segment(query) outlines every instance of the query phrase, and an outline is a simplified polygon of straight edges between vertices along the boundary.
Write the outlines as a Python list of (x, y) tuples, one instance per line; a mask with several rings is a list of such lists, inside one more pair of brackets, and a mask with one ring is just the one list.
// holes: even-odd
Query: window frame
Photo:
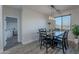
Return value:
[[(71, 14), (67, 14), (69, 15), (63, 15), (55, 17), (56, 18), (61, 17), (61, 26), (60, 30), (62, 30), (63, 21), (63, 17), (66, 16), (70, 16), (70, 29), (68, 30), (71, 30), (71, 25), (72, 27), (71, 22)], [(55, 25), (56, 27), (56, 24)]]

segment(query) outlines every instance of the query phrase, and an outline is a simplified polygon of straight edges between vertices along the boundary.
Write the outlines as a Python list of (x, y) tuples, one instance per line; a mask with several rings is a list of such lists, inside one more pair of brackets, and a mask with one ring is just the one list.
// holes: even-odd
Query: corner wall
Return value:
[(3, 17), (2, 19), (3, 16), (2, 11), (3, 13), (2, 8), (3, 10), (3, 6), (0, 5), (0, 54), (3, 50)]

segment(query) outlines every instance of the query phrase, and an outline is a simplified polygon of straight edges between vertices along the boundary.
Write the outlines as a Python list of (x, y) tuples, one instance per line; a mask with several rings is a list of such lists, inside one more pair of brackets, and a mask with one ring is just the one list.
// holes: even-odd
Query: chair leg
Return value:
[(69, 45), (67, 40), (65, 43), (65, 47), (66, 51), (68, 47), (69, 49)]
[(42, 47), (42, 40), (40, 43), (40, 50)]
[(46, 53), (48, 53), (48, 48), (46, 48)]
[(54, 44), (52, 40), (50, 45), (52, 49), (55, 47), (53, 46)]
[(63, 48), (63, 54), (65, 54), (65, 51), (63, 46), (62, 50)]
[(62, 46), (63, 54), (65, 54), (64, 48), (64, 44), (62, 42)]
[(46, 53), (48, 53), (48, 48), (46, 43)]
[(65, 43), (64, 46), (67, 51), (67, 42), (63, 42)]
[(69, 49), (68, 39), (67, 41), (67, 46)]

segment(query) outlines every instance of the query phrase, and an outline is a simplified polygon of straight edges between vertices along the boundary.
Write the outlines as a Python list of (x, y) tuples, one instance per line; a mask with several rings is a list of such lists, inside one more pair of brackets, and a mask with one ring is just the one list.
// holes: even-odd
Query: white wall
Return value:
[(24, 6), (23, 8), (22, 15), (22, 43), (25, 44), (26, 44), (39, 39), (38, 36), (38, 34), (37, 33), (39, 28), (45, 28), (47, 25), (46, 17), (42, 14), (33, 10), (29, 9), (28, 8)]
[(0, 52), (4, 51), (3, 50), (3, 24), (2, 13), (2, 6), (0, 4)]
[[(24, 10), (21, 10), (14, 8), (6, 6), (5, 7), (4, 5), (3, 10), (4, 14), (3, 12), (4, 18), (3, 16), (4, 20), (4, 23), (5, 23), (5, 18), (8, 17), (13, 17), (18, 19), (19, 21), (20, 19), (19, 23), (21, 24), (17, 25), (20, 27), (17, 29), (20, 29), (19, 32), (20, 33), (19, 36), (20, 34), (19, 41), (23, 40), (21, 41), (23, 42), (21, 43), (26, 44), (39, 39), (38, 37), (38, 33), (37, 33), (39, 28), (46, 28), (47, 24), (46, 17), (42, 14), (33, 10), (29, 9), (28, 8), (24, 6), (23, 9)], [(6, 40), (4, 40), (4, 47), (6, 44)], [(22, 39), (21, 39), (21, 35), (22, 35)], [(22, 21), (21, 19), (22, 16)], [(22, 30), (22, 34), (21, 33)], [(22, 13), (21, 14), (21, 12), (22, 12)], [(4, 28), (5, 30), (5, 27)], [(5, 33), (4, 34), (5, 36)], [(5, 39), (5, 38), (4, 37), (4, 39)], [(5, 25), (5, 24), (4, 24), (4, 25)]]
[[(10, 17), (17, 18), (18, 22), (18, 32), (19, 30), (18, 35), (19, 35), (18, 38), (19, 38), (18, 40), (20, 43), (21, 39), (21, 34), (20, 36), (21, 32), (20, 34), (21, 30), (20, 31), (21, 27), (20, 29), (21, 25), (20, 27), (21, 15), (21, 10), (15, 8), (4, 6), (3, 5), (3, 9), (4, 21), (4, 26), (6, 26), (6, 22), (5, 21), (6, 17)], [(4, 42), (4, 47), (6, 44), (6, 40), (5, 31), (6, 27), (4, 27), (4, 37), (5, 35)]]

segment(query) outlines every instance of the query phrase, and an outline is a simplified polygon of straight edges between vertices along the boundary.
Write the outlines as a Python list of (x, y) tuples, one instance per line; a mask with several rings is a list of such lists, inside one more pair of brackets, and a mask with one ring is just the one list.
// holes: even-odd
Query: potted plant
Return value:
[(72, 26), (72, 32), (75, 38), (75, 40), (74, 40), (77, 45), (78, 43), (78, 49), (79, 47), (79, 38), (78, 40), (79, 32), (79, 25), (76, 24)]
[(75, 38), (78, 39), (79, 33), (79, 25), (76, 25), (76, 24), (72, 26), (72, 32)]

